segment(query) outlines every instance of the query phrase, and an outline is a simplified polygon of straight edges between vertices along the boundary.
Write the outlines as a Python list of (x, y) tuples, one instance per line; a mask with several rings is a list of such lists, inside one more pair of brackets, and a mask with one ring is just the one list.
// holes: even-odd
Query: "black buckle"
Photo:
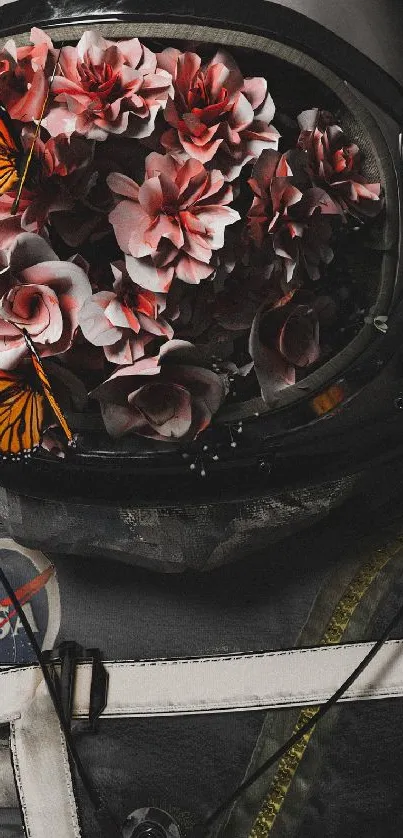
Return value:
[[(44, 653), (46, 663), (50, 664), (55, 686), (58, 694), (64, 719), (69, 730), (72, 730), (72, 714), (77, 662), (92, 662), (92, 672), (90, 694), (90, 701), (88, 721), (74, 722), (74, 731), (95, 733), (97, 729), (97, 722), (107, 703), (108, 679), (108, 674), (102, 662), (100, 650), (95, 648), (85, 649), (74, 641), (65, 641), (53, 650)], [(60, 662), (60, 677), (57, 673), (53, 665)]]

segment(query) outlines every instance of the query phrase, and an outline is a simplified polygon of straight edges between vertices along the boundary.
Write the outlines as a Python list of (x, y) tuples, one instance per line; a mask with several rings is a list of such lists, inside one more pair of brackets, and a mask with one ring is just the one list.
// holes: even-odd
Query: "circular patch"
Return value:
[[(0, 542), (0, 565), (13, 588), (39, 645), (41, 649), (49, 649), (53, 648), (60, 626), (61, 613), (59, 589), (54, 566), (42, 552), (28, 549), (9, 538), (2, 538)], [(36, 657), (22, 624), (0, 581), (0, 664), (17, 665), (36, 662)]]
[(172, 817), (166, 811), (152, 807), (146, 807), (136, 810), (128, 817), (123, 826), (122, 831), (123, 838), (181, 838), (179, 827)]

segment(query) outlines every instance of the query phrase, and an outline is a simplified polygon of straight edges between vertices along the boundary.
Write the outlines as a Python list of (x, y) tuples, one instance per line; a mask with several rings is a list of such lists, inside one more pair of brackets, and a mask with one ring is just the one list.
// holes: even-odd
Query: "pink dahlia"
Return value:
[(91, 293), (91, 286), (83, 268), (71, 261), (61, 261), (44, 239), (34, 234), (24, 233), (17, 238), (10, 255), (10, 264), (6, 275), (1, 275), (7, 286), (0, 302), (0, 369), (11, 369), (17, 365), (28, 352), (21, 329), (25, 329), (31, 337), (40, 356), (45, 357), (63, 353), (71, 346), (78, 323), (79, 312), (86, 299)]
[(313, 280), (319, 277), (319, 263), (331, 261), (333, 254), (329, 246), (332, 229), (322, 215), (338, 215), (339, 209), (324, 190), (318, 187), (298, 188), (295, 184), (292, 170), (287, 156), (271, 150), (266, 150), (255, 164), (249, 184), (256, 196), (248, 213), (248, 228), (250, 236), (258, 247), (266, 246), (272, 254), (271, 258), (275, 261), (277, 269), (281, 271), (288, 285), (295, 277), (297, 269), (304, 267)]
[(190, 440), (194, 438), (210, 424), (212, 418), (224, 400), (227, 391), (226, 376), (219, 375), (202, 365), (196, 349), (192, 344), (177, 339), (162, 345), (158, 356), (143, 359), (130, 366), (121, 368), (89, 395), (99, 401), (106, 428), (110, 436), (119, 437), (130, 432), (154, 439), (167, 442), (179, 439)]
[(357, 145), (348, 141), (341, 127), (335, 124), (333, 116), (316, 108), (301, 113), (298, 118), (301, 131), (298, 143), (299, 147), (307, 153), (311, 176), (315, 184), (322, 186), (339, 206), (340, 214), (349, 213), (355, 216), (376, 216), (383, 207), (380, 183), (368, 183), (361, 171), (361, 155)]
[(223, 51), (217, 53), (207, 65), (202, 65), (202, 60), (197, 54), (190, 52), (183, 53), (173, 48), (169, 48), (158, 54), (158, 65), (172, 75), (174, 96), (168, 99), (164, 117), (171, 127), (161, 136), (161, 143), (167, 151), (176, 156), (194, 158), (205, 164), (211, 161), (222, 171), (227, 180), (232, 180), (239, 175), (242, 167), (251, 160), (257, 159), (264, 148), (277, 148), (279, 135), (271, 123), (276, 109), (264, 78), (257, 77), (244, 79), (233, 58)]
[(212, 263), (213, 253), (223, 248), (225, 227), (240, 219), (238, 212), (228, 206), (233, 197), (233, 192), (218, 170), (207, 171), (199, 161), (193, 160), (179, 162), (170, 155), (151, 153), (146, 160), (145, 182), (140, 186), (125, 175), (114, 173), (108, 177), (108, 183), (112, 191), (122, 198), (108, 217), (113, 226), (118, 243), (125, 254), (127, 270), (134, 281), (151, 290), (166, 292), (174, 276), (188, 283), (197, 283), (213, 274), (215, 267)]
[(171, 83), (171, 75), (157, 67), (156, 56), (136, 38), (115, 43), (104, 39), (100, 34), (94, 31), (86, 31), (76, 47), (64, 46), (60, 58), (61, 75), (56, 76), (52, 85), (53, 106), (46, 120), (46, 127), (53, 136), (63, 133), (69, 137), (75, 130), (91, 139), (104, 140), (111, 134), (123, 134), (135, 138), (147, 137), (152, 133), (157, 112), (165, 104)]
[(53, 69), (57, 53), (53, 46), (51, 39), (42, 31), (34, 27), (31, 31), (31, 45), (18, 47), (12, 39), (6, 42), (0, 51), (0, 99), (12, 118), (24, 122), (30, 122), (40, 117), (41, 112), (48, 88), (48, 78)]
[(165, 310), (165, 296), (143, 288), (132, 281), (125, 270), (123, 263), (117, 263), (111, 266), (115, 279), (112, 291), (99, 291), (86, 300), (80, 312), (79, 321), (84, 337), (95, 346), (102, 346), (107, 360), (118, 365), (131, 364), (144, 356), (145, 346), (156, 337), (166, 339), (173, 338), (173, 329), (160, 315)]

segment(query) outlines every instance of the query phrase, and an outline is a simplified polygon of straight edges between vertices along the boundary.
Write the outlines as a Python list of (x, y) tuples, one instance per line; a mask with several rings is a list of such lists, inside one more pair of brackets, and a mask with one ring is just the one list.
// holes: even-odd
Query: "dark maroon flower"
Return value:
[(380, 183), (369, 183), (361, 172), (361, 154), (357, 145), (349, 142), (341, 127), (335, 123), (332, 115), (315, 108), (301, 113), (298, 118), (301, 133), (297, 145), (307, 153), (311, 176), (316, 185), (323, 187), (339, 206), (341, 214), (349, 213), (355, 216), (376, 216), (382, 208), (381, 187)]
[[(57, 214), (66, 215), (72, 210), (80, 193), (85, 191), (83, 177), (92, 158), (92, 145), (76, 135), (69, 141), (64, 137), (50, 138), (45, 141), (38, 137), (35, 144), (27, 182), (22, 191), (17, 213), (11, 215), (11, 209), (17, 194), (16, 188), (0, 195), (0, 248), (7, 251), (21, 232), (42, 233), (47, 223)], [(21, 139), (26, 152), (31, 148), (33, 139), (33, 129), (27, 127), (22, 131)]]
[(187, 342), (174, 340), (163, 345), (158, 356), (143, 359), (130, 366), (121, 368), (89, 395), (100, 402), (103, 417), (107, 431), (112, 437), (119, 437), (127, 433), (134, 433), (157, 440), (168, 442), (178, 439), (190, 440), (194, 438), (210, 424), (211, 419), (224, 400), (227, 390), (227, 377), (216, 373), (204, 366), (196, 347)]
[(293, 172), (289, 160), (298, 162), (298, 158), (270, 150), (263, 152), (253, 169), (252, 176), (249, 182), (256, 196), (248, 213), (248, 227), (249, 235), (258, 247), (266, 246), (268, 260), (276, 262), (276, 272), (283, 272), (285, 285), (289, 285), (293, 278), (297, 268), (304, 267), (312, 279), (317, 279), (319, 275), (318, 265), (321, 261), (330, 262), (334, 256), (328, 244), (333, 230), (322, 215), (338, 215), (338, 208), (325, 191), (317, 187), (309, 187), (302, 190), (296, 186)]
[(166, 304), (166, 315), (173, 324), (177, 338), (193, 342), (209, 328), (213, 321), (213, 312), (215, 297), (213, 283), (204, 283), (199, 286), (190, 285), (174, 279), (167, 295)]
[(274, 263), (261, 267), (257, 267), (238, 264), (228, 278), (224, 288), (216, 297), (214, 307), (214, 317), (219, 324), (230, 331), (246, 331), (250, 328), (257, 311), (262, 304), (270, 299), (274, 303), (283, 296), (281, 287), (277, 287), (273, 279)]
[(321, 319), (329, 320), (329, 310), (334, 313), (334, 304), (329, 298), (321, 297), (316, 298), (310, 291), (298, 291), (289, 293), (274, 303), (270, 302), (263, 304), (257, 313), (251, 329), (249, 348), (261, 390), (262, 397), (267, 404), (274, 405), (280, 391), (296, 382), (296, 369), (304, 369), (316, 362), (320, 358), (319, 328)]

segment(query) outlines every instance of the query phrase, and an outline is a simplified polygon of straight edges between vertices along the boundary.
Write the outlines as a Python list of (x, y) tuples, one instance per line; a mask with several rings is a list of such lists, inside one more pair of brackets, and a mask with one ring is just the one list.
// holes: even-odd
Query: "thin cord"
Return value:
[(65, 719), (55, 684), (49, 672), (48, 666), (44, 661), (42, 653), (24, 612), (12, 586), (0, 565), (0, 580), (10, 599), (19, 617), (37, 658), (52, 701), (65, 737), (67, 747), (78, 774), (93, 807), (104, 838), (121, 838), (121, 831), (101, 794), (88, 776), (85, 770), (75, 746), (74, 741)]
[(340, 699), (366, 668), (382, 647), (395, 627), (403, 617), (403, 604), (395, 614), (380, 637), (362, 661), (338, 689), (301, 728), (297, 731), (281, 746), (254, 772), (244, 782), (240, 784), (230, 796), (219, 805), (207, 819), (193, 829), (187, 838), (204, 838), (207, 834), (209, 827), (241, 796), (243, 792), (251, 786), (294, 746), (297, 742), (319, 722)]
[(56, 71), (64, 44), (63, 42), (58, 53), (57, 59), (50, 79), (46, 96), (40, 113), (38, 122), (34, 133), (34, 137), (25, 163), (23, 171), (20, 178), (17, 194), (10, 211), (11, 215), (15, 215), (18, 209), (22, 192), (32, 158), (36, 141), (38, 138), (42, 122), (54, 79), (56, 74)]

